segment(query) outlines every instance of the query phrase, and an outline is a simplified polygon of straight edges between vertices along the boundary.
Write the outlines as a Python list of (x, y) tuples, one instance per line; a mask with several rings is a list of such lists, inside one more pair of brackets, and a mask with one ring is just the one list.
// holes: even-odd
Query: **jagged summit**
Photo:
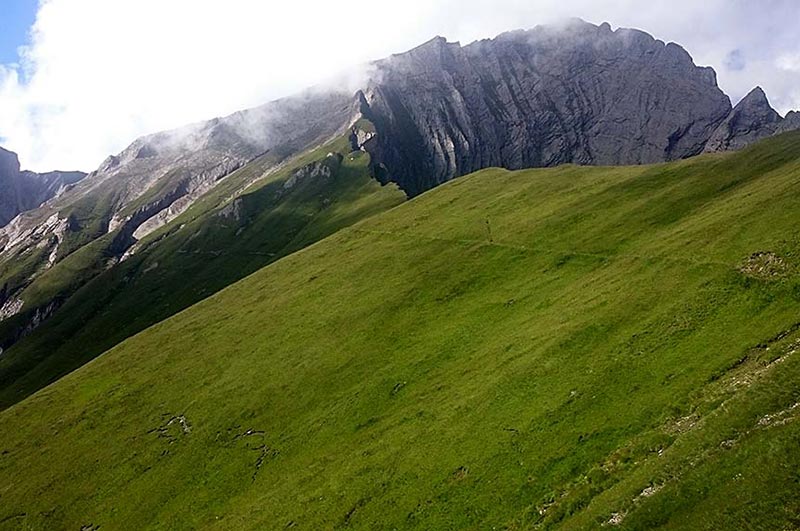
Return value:
[(707, 143), (705, 151), (714, 152), (740, 149), (754, 142), (777, 133), (784, 119), (770, 106), (767, 96), (761, 87), (756, 87), (741, 100), (717, 129)]
[(769, 102), (766, 94), (761, 86), (756, 86), (739, 102), (742, 103), (748, 102), (755, 103), (762, 105), (769, 106)]
[(783, 121), (778, 128), (778, 133), (786, 132), (800, 129), (800, 111), (791, 111), (786, 114)]
[(687, 52), (675, 44), (666, 44), (641, 31), (597, 26), (578, 19), (564, 24), (504, 33), (494, 39), (478, 41), (463, 47), (438, 38), (424, 47), (377, 62), (378, 80), (366, 91), (368, 103), (363, 112), (375, 125), (378, 135), (371, 154), (384, 173), (413, 196), (451, 178), (488, 166), (500, 166), (512, 169), (572, 162), (583, 164), (630, 164), (670, 160), (700, 153), (714, 129), (730, 113), (730, 100), (717, 86), (713, 70), (695, 65)]
[(735, 106), (734, 111), (740, 112), (763, 113), (765, 116), (769, 116), (771, 121), (777, 121), (781, 120), (780, 115), (772, 108), (766, 93), (760, 86), (756, 86), (743, 98)]
[(427, 49), (436, 49), (445, 47), (452, 44), (455, 45), (461, 45), (457, 42), (450, 43), (445, 36), (437, 35), (429, 40), (413, 48), (409, 51), (398, 54), (393, 54), (393, 56), (401, 55)]

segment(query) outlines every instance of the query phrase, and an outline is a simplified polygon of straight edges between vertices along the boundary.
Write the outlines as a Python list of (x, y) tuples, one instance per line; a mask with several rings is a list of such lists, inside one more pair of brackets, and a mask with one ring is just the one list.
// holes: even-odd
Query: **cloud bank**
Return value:
[(681, 43), (699, 64), (715, 66), (721, 86), (735, 102), (756, 85), (762, 85), (780, 113), (800, 107), (800, 44), (793, 22), (800, 19), (800, 5), (794, 0), (725, 0), (649, 2), (647, 7), (637, 0), (374, 0), (368, 4), (327, 0), (42, 0), (29, 44), (22, 50), (19, 64), (0, 65), (0, 144), (19, 153), (24, 166), (32, 170), (93, 169), (109, 154), (118, 152), (138, 136), (233, 112), (300, 91), (306, 87), (355, 71), (365, 62), (405, 50), (438, 35), (466, 43), (516, 28), (526, 28), (568, 17), (643, 29), (663, 40)]

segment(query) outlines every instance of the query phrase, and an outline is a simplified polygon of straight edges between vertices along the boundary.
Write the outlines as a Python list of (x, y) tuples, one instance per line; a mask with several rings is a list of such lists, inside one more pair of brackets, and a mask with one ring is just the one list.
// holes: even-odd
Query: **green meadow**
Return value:
[[(800, 529), (800, 289), (800, 134), (785, 134), (740, 152), (643, 167), (564, 167), (518, 171), (489, 169), (458, 179), (404, 203), (365, 177), (366, 161), (345, 154), (338, 176), (355, 184), (338, 221), (318, 225), (298, 224), (290, 239), (262, 245), (257, 223), (250, 224), (223, 268), (213, 255), (193, 266), (178, 250), (211, 249), (224, 237), (233, 242), (240, 227), (212, 224), (192, 229), (192, 217), (164, 228), (162, 243), (138, 255), (136, 275), (107, 272), (96, 278), (122, 294), (73, 323), (54, 320), (28, 343), (63, 338), (63, 345), (40, 359), (41, 374), (25, 365), (30, 394), (60, 371), (81, 367), (21, 401), (6, 392), (7, 408), (0, 413), (0, 529), (421, 529)], [(221, 270), (240, 280), (223, 289), (224, 278), (208, 294), (195, 292)], [(103, 331), (125, 340), (95, 358), (105, 347)], [(254, 261), (250, 252), (276, 253), (274, 260)], [(158, 304), (150, 308), (153, 297), (176, 297)], [(263, 229), (279, 231), (273, 218)], [(254, 205), (277, 196), (264, 193)]]

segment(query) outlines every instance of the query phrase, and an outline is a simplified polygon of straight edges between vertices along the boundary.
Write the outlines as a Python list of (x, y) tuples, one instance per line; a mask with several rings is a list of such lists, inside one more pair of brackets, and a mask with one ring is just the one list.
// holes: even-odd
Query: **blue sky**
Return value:
[(14, 63), (18, 61), (17, 48), (27, 42), (28, 32), (35, 19), (38, 4), (38, 0), (2, 0), (2, 7), (0, 7), (0, 64)]

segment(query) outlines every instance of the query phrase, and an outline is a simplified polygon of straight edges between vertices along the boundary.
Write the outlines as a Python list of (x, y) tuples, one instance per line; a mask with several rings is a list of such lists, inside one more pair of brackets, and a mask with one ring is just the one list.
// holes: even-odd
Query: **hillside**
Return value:
[(456, 180), (284, 258), (181, 313), (144, 331), (31, 397), (0, 413), (0, 527), (11, 529), (593, 529), (602, 525), (622, 529), (792, 529), (798, 526), (800, 360), (795, 354), (800, 342), (800, 239), (795, 218), (800, 204), (800, 134), (790, 132), (734, 154), (713, 154), (667, 164), (624, 168), (571, 166), (515, 172), (490, 169)]
[(368, 173), (369, 156), (361, 151), (352, 151), (347, 134), (291, 160), (276, 169), (269, 153), (238, 169), (185, 211), (137, 242), (117, 263), (104, 252), (114, 235), (108, 235), (55, 265), (24, 290), (23, 297), (35, 307), (59, 300), (58, 310), (34, 330), (16, 337), (12, 331), (24, 327), (25, 313), (0, 322), (0, 334), (15, 340), (0, 357), (0, 409), (11, 405), (85, 363), (122, 340), (174, 314), (272, 262), (361, 219), (399, 204), (406, 198), (395, 185), (381, 186)]

